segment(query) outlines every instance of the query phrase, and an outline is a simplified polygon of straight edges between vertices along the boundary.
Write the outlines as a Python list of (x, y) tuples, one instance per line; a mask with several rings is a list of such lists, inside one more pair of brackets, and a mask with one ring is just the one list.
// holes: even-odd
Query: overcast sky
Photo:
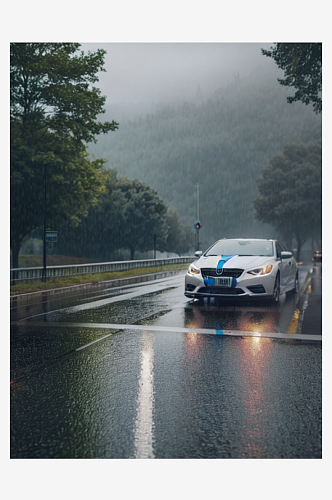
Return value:
[(242, 77), (252, 73), (258, 66), (275, 67), (274, 60), (262, 56), (260, 48), (270, 48), (273, 43), (145, 43), (82, 43), (81, 49), (85, 52), (99, 48), (104, 48), (107, 52), (105, 59), (105, 68), (108, 73), (101, 73), (99, 84), (102, 94), (107, 96), (107, 103), (150, 102), (159, 102), (176, 98), (191, 97), (196, 94), (198, 87), (205, 94), (215, 90), (231, 79), (237, 73)]

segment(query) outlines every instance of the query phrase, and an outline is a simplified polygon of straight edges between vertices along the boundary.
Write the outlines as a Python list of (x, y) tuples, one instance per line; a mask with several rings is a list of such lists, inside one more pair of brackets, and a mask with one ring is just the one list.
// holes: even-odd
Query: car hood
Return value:
[(261, 256), (229, 256), (231, 255), (224, 256), (218, 255), (220, 256), (202, 256), (196, 261), (196, 265), (201, 268), (215, 268), (220, 267), (227, 268), (231, 268), (250, 269), (256, 267), (263, 266), (270, 262), (273, 257)]

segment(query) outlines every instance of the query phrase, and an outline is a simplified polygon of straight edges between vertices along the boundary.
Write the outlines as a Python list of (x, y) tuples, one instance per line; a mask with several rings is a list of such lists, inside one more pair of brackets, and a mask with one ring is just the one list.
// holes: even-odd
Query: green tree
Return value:
[(97, 201), (104, 189), (105, 175), (102, 170), (103, 160), (89, 160), (86, 153), (87, 143), (96, 141), (97, 135), (118, 129), (118, 123), (97, 121), (99, 116), (104, 110), (105, 98), (94, 85), (98, 80), (97, 72), (103, 71), (105, 51), (99, 49), (93, 53), (85, 54), (79, 51), (80, 43), (12, 43), (10, 47), (10, 64), (11, 74), (10, 97), (11, 119), (11, 245), (14, 267), (18, 267), (18, 255), (23, 238), (32, 231), (43, 224), (44, 192), (44, 179), (47, 179), (47, 221), (54, 224), (63, 218), (77, 224)]
[(287, 98), (288, 102), (300, 101), (306, 104), (313, 103), (313, 107), (316, 113), (322, 112), (322, 100), (321, 96), (322, 86), (322, 43), (276, 43), (268, 50), (262, 49), (262, 54), (275, 60), (276, 64), (284, 71), (285, 79), (277, 79), (281, 85), (292, 87), (296, 88), (295, 95)]
[(120, 229), (123, 248), (129, 248), (130, 252), (130, 258), (134, 259), (135, 250), (143, 252), (153, 248), (154, 235), (156, 237), (158, 250), (163, 250), (166, 243), (167, 233), (166, 216), (167, 208), (163, 201), (157, 196), (157, 192), (148, 186), (136, 180), (133, 181), (126, 178), (119, 178), (117, 184), (116, 188), (122, 192), (125, 202), (123, 218), (123, 222)]
[(283, 152), (271, 158), (269, 166), (262, 170), (261, 175), (257, 180), (259, 195), (254, 201), (254, 206), (256, 213), (256, 219), (273, 225), (289, 245), (293, 238), (296, 242), (299, 261), (302, 246), (310, 238), (321, 239), (322, 207), (322, 159), (321, 140), (306, 144), (290, 144), (284, 147)]
[(193, 229), (181, 223), (178, 215), (174, 210), (168, 209), (166, 216), (166, 221), (168, 229), (167, 234), (166, 247), (166, 251), (178, 253), (180, 255), (185, 253), (189, 251), (194, 245), (194, 234)]
[(68, 226), (64, 226), (64, 232), (67, 236), (66, 241), (59, 244), (59, 249), (67, 253), (104, 260), (109, 260), (113, 253), (125, 249), (130, 250), (130, 258), (134, 259), (136, 251), (144, 252), (152, 249), (154, 244), (154, 235), (156, 235), (157, 247), (161, 251), (165, 249), (168, 229), (166, 218), (167, 207), (154, 190), (141, 182), (123, 177), (118, 178), (115, 171), (109, 170), (106, 185), (106, 190), (101, 196), (97, 205), (91, 209), (88, 216), (72, 231)]

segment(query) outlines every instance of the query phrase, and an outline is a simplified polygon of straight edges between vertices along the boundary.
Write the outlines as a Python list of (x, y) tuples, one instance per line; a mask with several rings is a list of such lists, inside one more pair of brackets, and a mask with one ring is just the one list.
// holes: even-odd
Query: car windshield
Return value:
[(204, 253), (205, 256), (220, 255), (228, 255), (251, 256), (273, 256), (273, 245), (272, 241), (262, 240), (221, 240), (217, 242)]

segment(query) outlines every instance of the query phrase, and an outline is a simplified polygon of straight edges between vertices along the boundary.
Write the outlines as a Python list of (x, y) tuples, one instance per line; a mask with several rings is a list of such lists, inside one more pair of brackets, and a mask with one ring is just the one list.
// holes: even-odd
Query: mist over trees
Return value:
[(297, 256), (299, 260), (301, 250), (305, 242), (310, 238), (315, 239), (320, 247), (321, 243), (322, 215), (322, 149), (321, 141), (316, 141), (306, 144), (288, 144), (282, 152), (272, 158), (269, 165), (263, 169), (261, 174), (257, 181), (260, 195), (254, 200), (257, 220), (270, 223), (274, 226), (291, 248), (291, 241), (295, 239), (297, 251)]
[[(89, 148), (89, 152), (107, 159), (106, 168), (116, 169), (120, 175), (136, 178), (152, 187), (170, 208), (178, 213), (182, 223), (192, 230), (196, 215), (196, 185), (199, 184), (200, 217), (201, 225), (200, 236), (201, 248), (206, 247), (217, 239), (225, 237), (279, 237), (280, 233), (273, 225), (256, 220), (253, 200), (258, 196), (257, 179), (272, 157), (281, 152), (287, 143), (303, 143), (321, 139), (321, 118), (301, 103), (295, 103), (291, 106), (286, 102), (287, 90), (278, 84), (275, 73), (271, 74), (262, 73), (242, 80), (238, 75), (226, 86), (216, 91), (213, 95), (204, 97), (198, 93), (197, 98), (190, 101), (162, 106), (153, 113), (137, 115), (131, 118), (122, 117), (121, 128), (115, 136), (101, 137), (96, 145)], [(108, 111), (114, 113), (112, 106)]]

